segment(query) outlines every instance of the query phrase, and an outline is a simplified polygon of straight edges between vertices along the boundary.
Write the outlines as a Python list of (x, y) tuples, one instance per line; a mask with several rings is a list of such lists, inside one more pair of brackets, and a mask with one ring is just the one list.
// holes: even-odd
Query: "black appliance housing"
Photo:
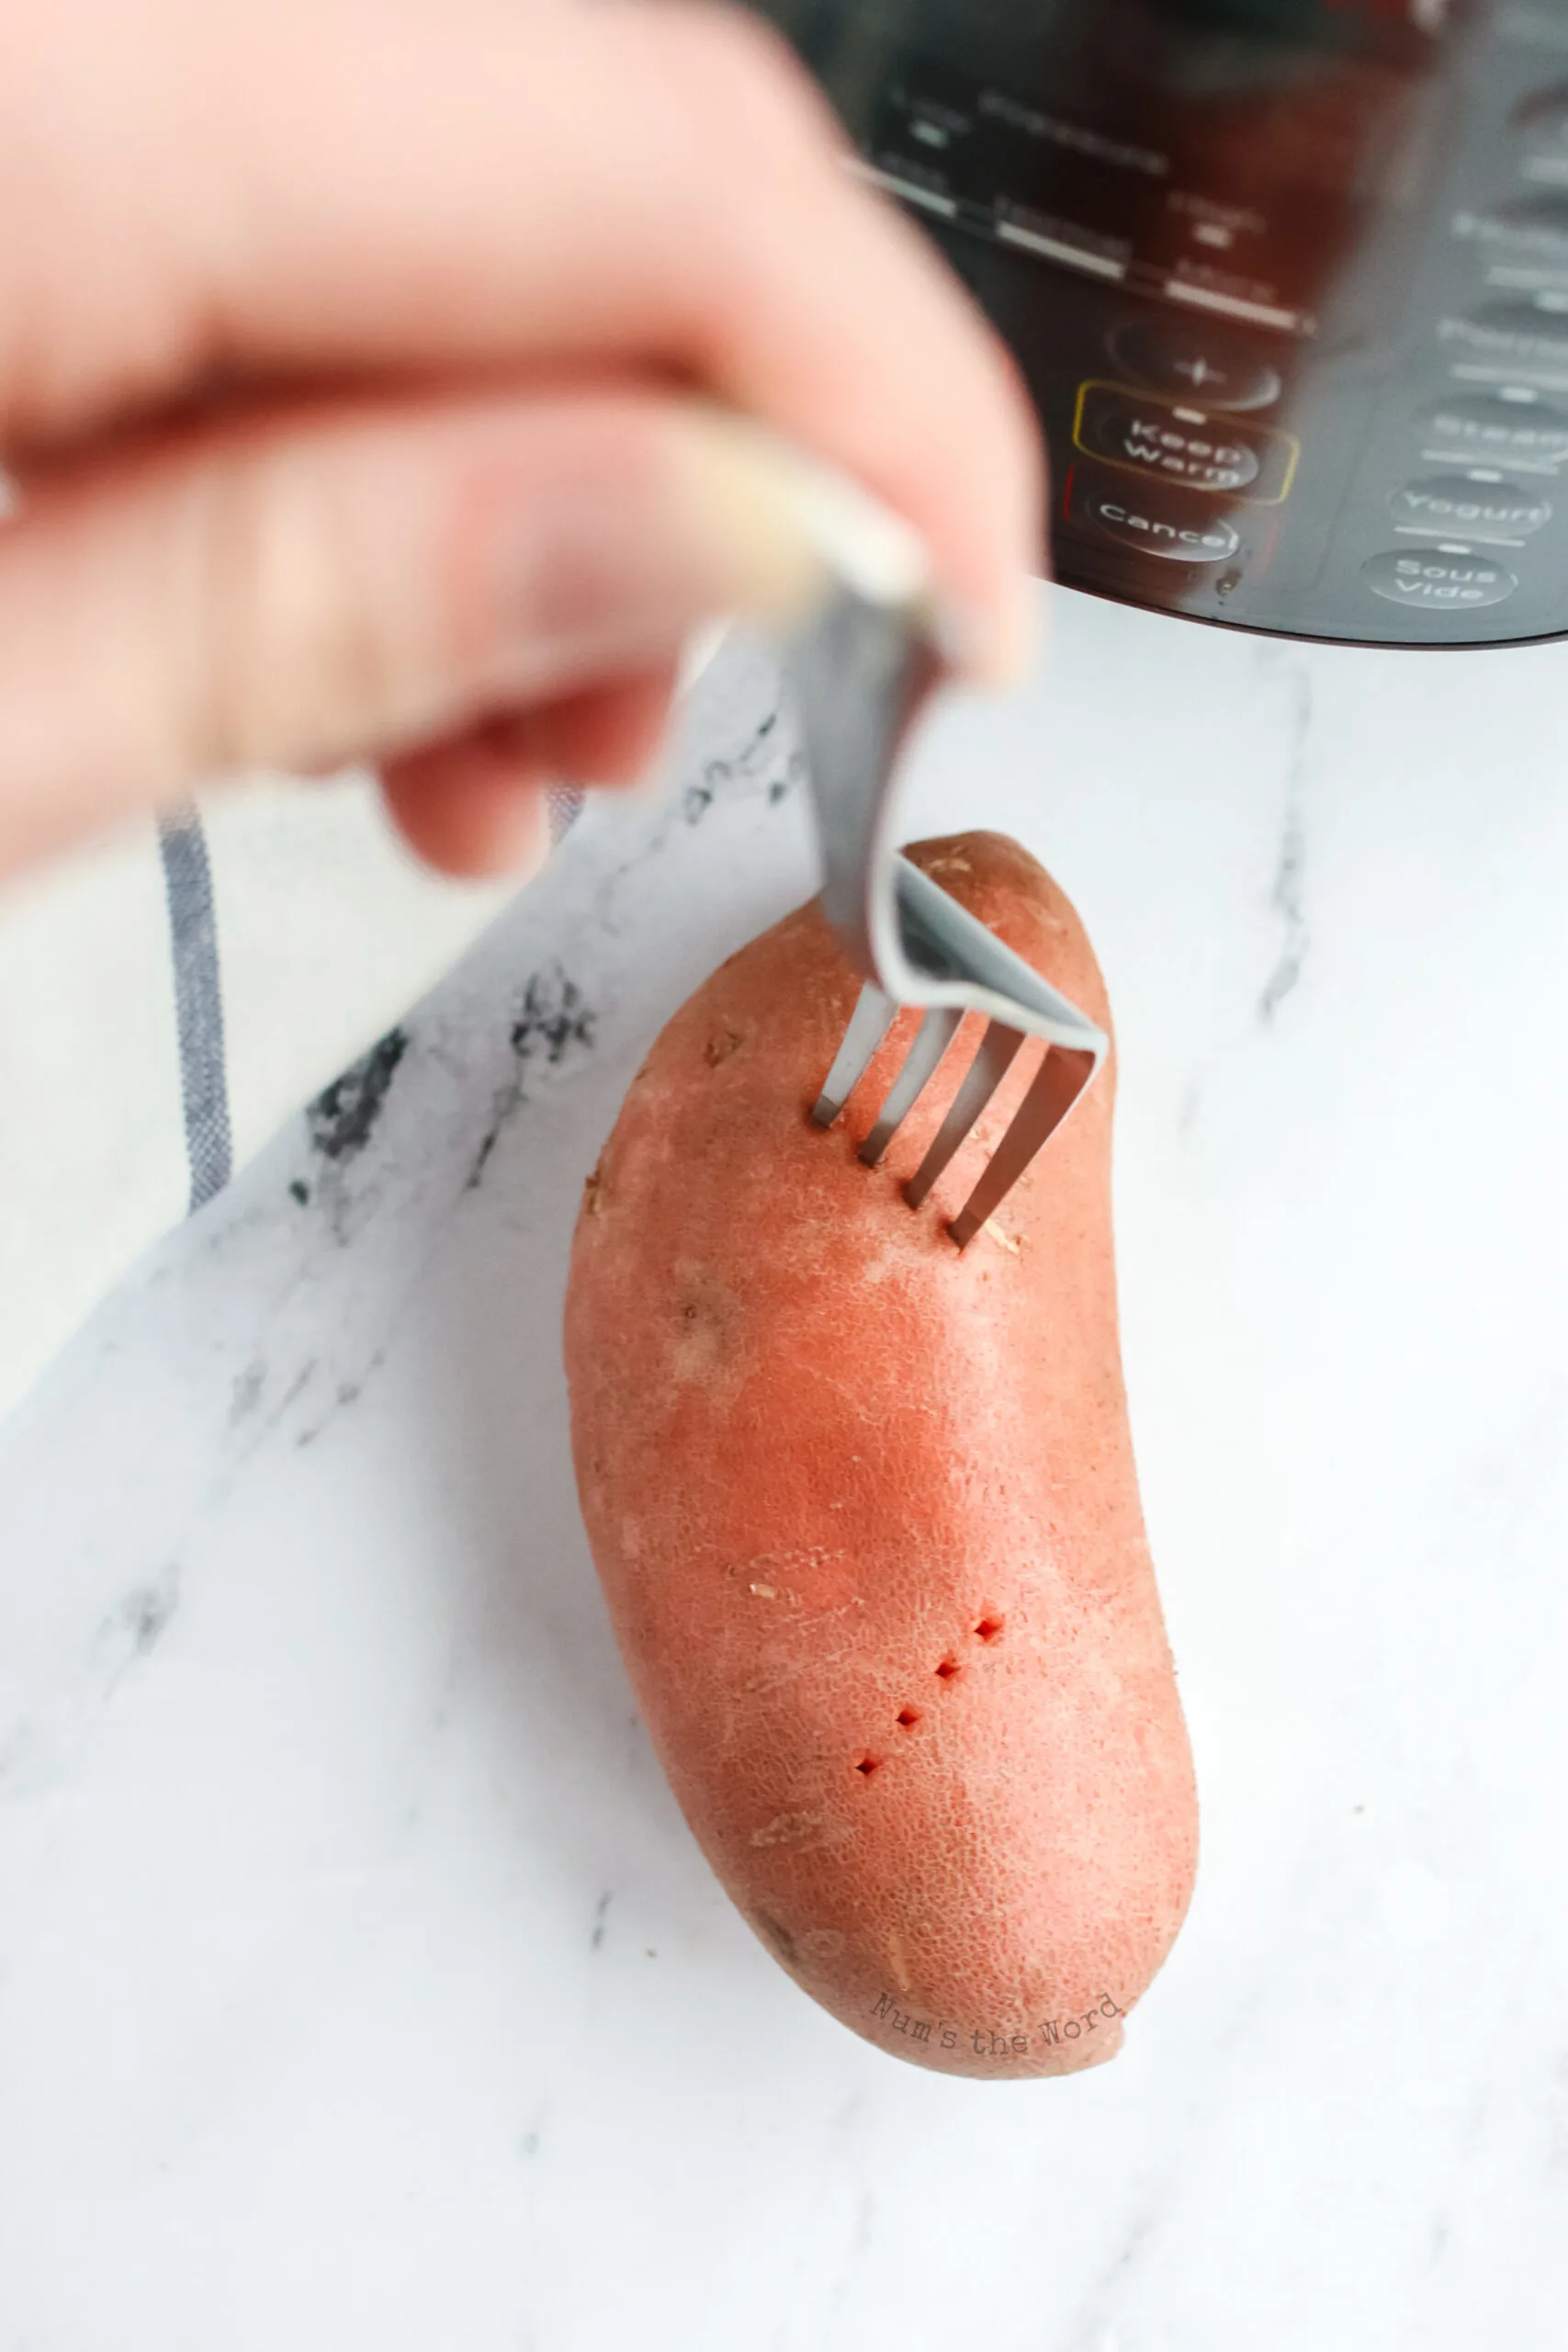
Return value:
[(832, 97), (868, 174), (919, 218), (1015, 350), (1039, 409), (1052, 458), (1051, 569), (1069, 585), (1190, 618), (1322, 640), (1424, 647), (1517, 643), (1568, 634), (1568, 0), (771, 0), (767, 7)]

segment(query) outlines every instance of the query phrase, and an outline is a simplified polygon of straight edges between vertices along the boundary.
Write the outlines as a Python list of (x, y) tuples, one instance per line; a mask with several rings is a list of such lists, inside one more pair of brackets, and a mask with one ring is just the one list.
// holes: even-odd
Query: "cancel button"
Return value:
[(1094, 489), (1078, 503), (1082, 515), (1095, 526), (1098, 534), (1141, 554), (1188, 564), (1206, 564), (1224, 561), (1235, 556), (1240, 546), (1239, 535), (1230, 524), (1218, 516), (1194, 514), (1146, 498), (1133, 488), (1126, 491)]

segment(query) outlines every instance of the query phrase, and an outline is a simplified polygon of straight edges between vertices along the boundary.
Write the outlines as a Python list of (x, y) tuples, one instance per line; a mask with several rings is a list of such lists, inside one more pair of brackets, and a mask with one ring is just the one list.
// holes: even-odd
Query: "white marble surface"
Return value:
[(1010, 707), (953, 712), (919, 758), (910, 830), (999, 821), (1047, 855), (1078, 899), (1107, 965), (1123, 1050), (1117, 1182), (1127, 1358), (1148, 1511), (1198, 1758), (1206, 1845), (1190, 1922), (1112, 2067), (1055, 2085), (969, 2086), (902, 2068), (820, 2016), (772, 1964), (712, 1883), (652, 1764), (607, 1632), (573, 1504), (555, 1327), (576, 1191), (649, 1036), (697, 977), (808, 885), (804, 819), (758, 666), (729, 658), (704, 684), (673, 802), (594, 813), (551, 872), (418, 1015), (374, 1134), (333, 1166), (299, 1128), (110, 1302), (0, 1438), (0, 2347), (12, 2352), (1558, 2352), (1568, 2311), (1568, 650), (1446, 659), (1291, 650), (1058, 599), (1047, 678)]

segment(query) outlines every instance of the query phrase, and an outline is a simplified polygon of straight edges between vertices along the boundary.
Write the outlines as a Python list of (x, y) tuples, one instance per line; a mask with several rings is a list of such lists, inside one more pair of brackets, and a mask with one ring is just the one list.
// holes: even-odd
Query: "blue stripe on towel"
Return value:
[(216, 919), (209, 860), (198, 814), (190, 808), (159, 821), (159, 838), (169, 917), (186, 1143), (190, 1182), (189, 1206), (192, 1213), (224, 1187), (231, 1174), (232, 1156)]

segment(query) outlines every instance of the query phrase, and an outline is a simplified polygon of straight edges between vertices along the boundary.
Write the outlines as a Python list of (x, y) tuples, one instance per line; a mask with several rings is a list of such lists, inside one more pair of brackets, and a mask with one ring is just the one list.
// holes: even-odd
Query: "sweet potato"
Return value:
[[(954, 2074), (1013, 2077), (1066, 2073), (1110, 2057), (1182, 1921), (1195, 1865), (1196, 1814), (1189, 1748), (1142, 1521), (1120, 1368), (1109, 1191), (1112, 1076), (1110, 1066), (991, 1222), (961, 1254), (945, 1229), (1036, 1064), (1031, 1047), (997, 1105), (919, 1213), (901, 1194), (968, 1059), (963, 1036), (886, 1164), (871, 1172), (855, 1157), (913, 1017), (907, 1015), (833, 1132), (807, 1122), (858, 988), (818, 909), (807, 906), (734, 956), (671, 1020), (635, 1081), (586, 1193), (574, 1242), (565, 1332), (575, 1461), (584, 1517), (618, 1638), (665, 1770), (701, 1846), (742, 1912), (795, 1979), (841, 2020), (887, 2051)], [(1015, 842), (981, 832), (919, 844), (917, 861), (1107, 1028), (1104, 983), (1065, 894)]]

